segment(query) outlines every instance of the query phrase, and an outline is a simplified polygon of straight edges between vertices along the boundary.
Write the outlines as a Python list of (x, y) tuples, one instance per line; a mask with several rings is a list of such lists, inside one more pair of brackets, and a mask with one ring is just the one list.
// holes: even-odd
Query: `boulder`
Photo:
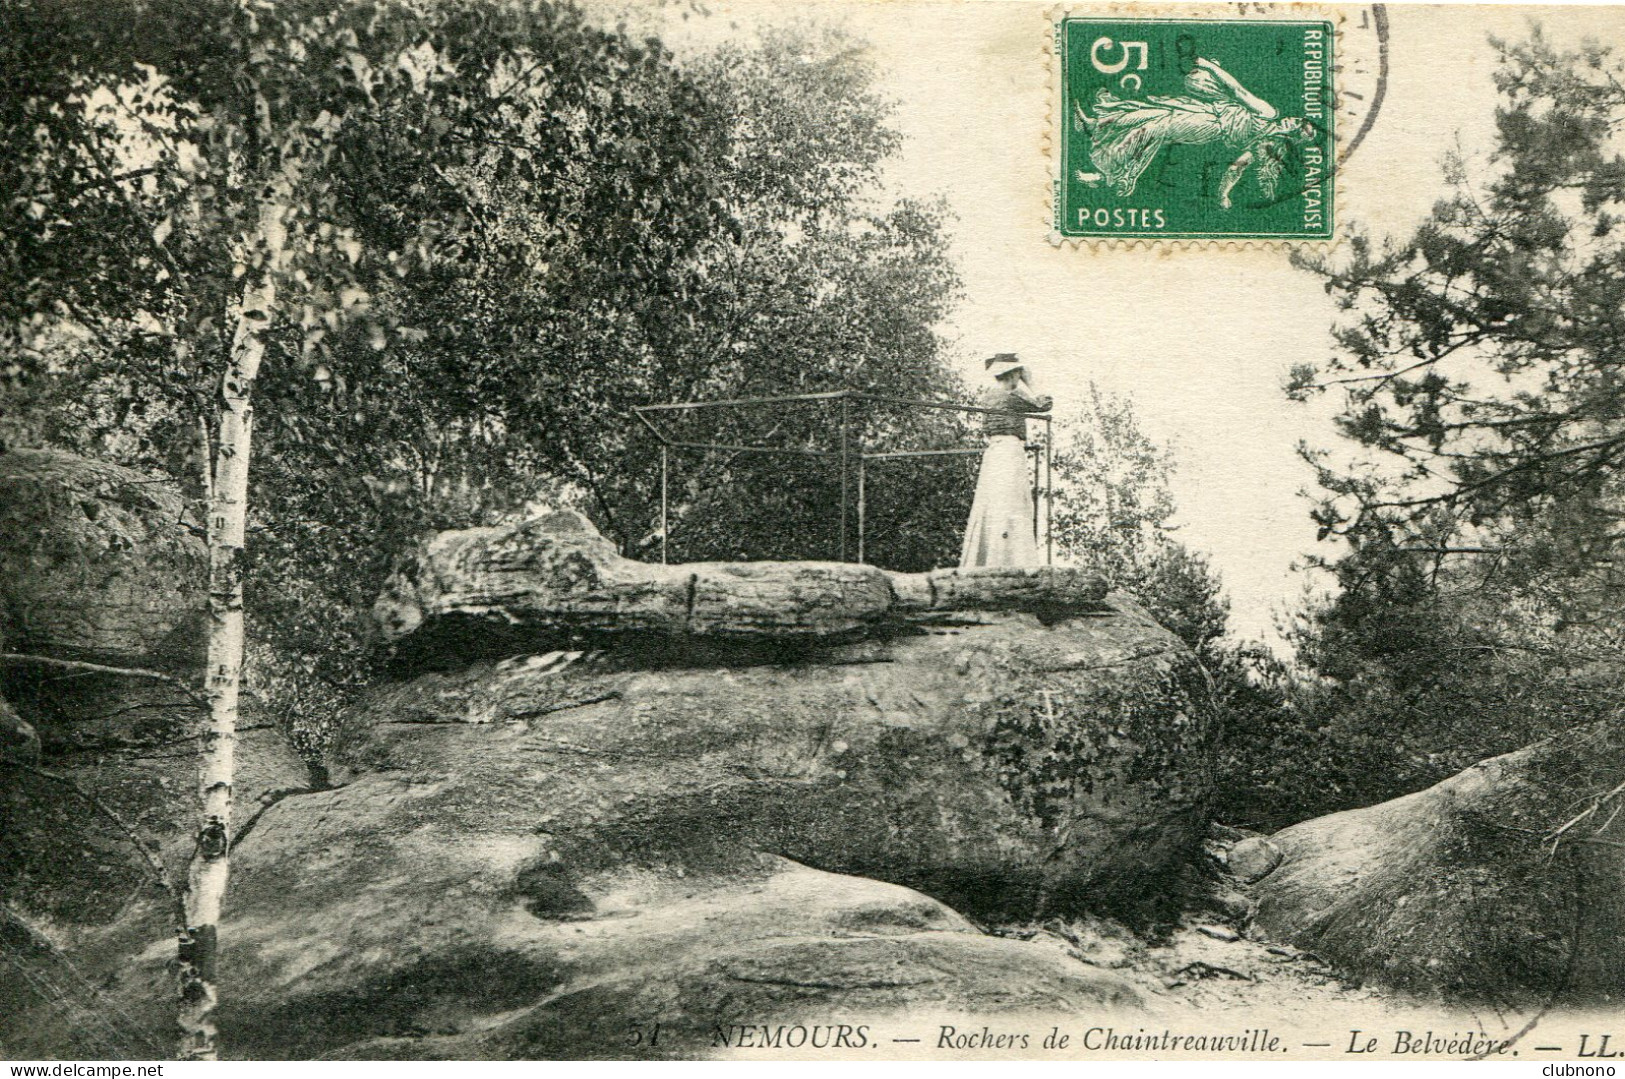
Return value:
[(68, 755), (152, 748), (190, 735), (198, 705), (177, 682), (117, 673), (132, 668), (195, 681), (203, 662), (207, 553), (178, 491), (165, 480), (57, 450), (18, 450), (0, 456), (0, 651), (114, 668), (101, 670), (16, 661), (0, 664), (0, 691), (35, 732), (46, 759), (60, 763)]
[(203, 545), (187, 527), (191, 521), (179, 493), (166, 481), (124, 468), (53, 450), (16, 450), (0, 454), (0, 633), (10, 651), (96, 661), (118, 666), (189, 667), (201, 661), (206, 557)]
[(1319, 955), (1340, 968), (1382, 984), (1463, 1000), (1523, 1003), (1617, 1004), (1625, 990), (1619, 972), (1625, 965), (1625, 828), (1616, 811), (1625, 767), (1625, 726), (1609, 723), (1576, 731), (1476, 765), (1428, 789), (1394, 800), (1301, 823), (1270, 837), (1283, 854), (1280, 865), (1256, 885), (1256, 927), (1264, 934)]
[(1263, 836), (1248, 836), (1237, 841), (1225, 854), (1225, 864), (1230, 873), (1244, 883), (1254, 883), (1269, 874), (1280, 864), (1282, 857), (1280, 848)]
[(409, 774), (445, 789), (429, 803), (444, 825), (545, 832), (568, 864), (598, 871), (632, 857), (766, 850), (835, 872), (874, 876), (915, 887), (982, 917), (1027, 917), (1069, 903), (1144, 915), (1173, 900), (1164, 884), (1201, 844), (1199, 804), (1208, 735), (1175, 671), (1187, 655), (1180, 642), (1124, 598), (1117, 612), (1044, 624), (1031, 614), (981, 613), (975, 622), (872, 640), (759, 650), (746, 644), (693, 651), (686, 642), (606, 641), (573, 663), (509, 663), (427, 675), (378, 690), (365, 708), (345, 719), (331, 771), (340, 782)]

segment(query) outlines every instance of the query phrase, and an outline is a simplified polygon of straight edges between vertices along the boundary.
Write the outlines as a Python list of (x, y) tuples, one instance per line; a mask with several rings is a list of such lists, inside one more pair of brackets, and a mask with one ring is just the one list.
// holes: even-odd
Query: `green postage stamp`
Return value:
[(1060, 71), (1055, 106), (1053, 222), (1057, 238), (1191, 240), (1329, 240), (1333, 235), (1335, 196), (1334, 26), (1326, 20), (1226, 18), (1199, 19), (1062, 16), (1055, 21), (1053, 44)]

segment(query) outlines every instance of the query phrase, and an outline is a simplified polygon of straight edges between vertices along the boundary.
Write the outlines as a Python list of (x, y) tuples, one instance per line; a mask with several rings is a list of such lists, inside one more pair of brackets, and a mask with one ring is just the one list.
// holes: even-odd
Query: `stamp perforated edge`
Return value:
[[(1343, 216), (1336, 207), (1341, 204), (1341, 186), (1335, 189), (1339, 197), (1332, 209), (1331, 237), (1147, 237), (1065, 236), (1055, 226), (1054, 212), (1063, 168), (1057, 134), (1057, 109), (1062, 97), (1062, 62), (1055, 44), (1058, 25), (1066, 17), (1186, 19), (1249, 21), (1298, 21), (1319, 20), (1331, 23), (1334, 40), (1334, 65), (1344, 65), (1345, 26), (1349, 18), (1347, 8), (1307, 3), (1191, 4), (1147, 4), (1121, 0), (1104, 3), (1057, 4), (1044, 11), (1045, 109), (1041, 138), (1046, 165), (1043, 180), (1041, 223), (1046, 239), (1052, 247), (1088, 248), (1092, 250), (1252, 250), (1329, 252), (1343, 241)], [(1363, 132), (1364, 126), (1338, 122), (1333, 128), (1332, 170), (1336, 176), (1346, 155), (1351, 126)]]

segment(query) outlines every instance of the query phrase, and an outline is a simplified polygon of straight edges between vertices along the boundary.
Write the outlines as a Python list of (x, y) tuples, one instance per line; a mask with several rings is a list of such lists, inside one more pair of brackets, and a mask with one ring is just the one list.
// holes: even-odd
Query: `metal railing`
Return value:
[[(946, 402), (921, 400), (845, 390), (827, 392), (643, 405), (631, 410), (660, 442), (661, 562), (668, 562), (670, 451), (683, 449), (838, 458), (841, 478), (840, 537), (839, 561), (848, 561), (849, 506), (853, 478), (856, 486), (856, 562), (865, 561), (867, 510), (867, 474), (868, 462), (982, 454), (984, 446), (901, 450), (870, 450), (859, 443), (853, 452), (852, 411), (855, 401), (903, 408), (981, 414), (1015, 415), (1045, 424), (1042, 446), (1027, 446), (1031, 458), (1034, 540), (1039, 540), (1041, 516), (1046, 565), (1053, 564), (1052, 416), (1048, 413), (1031, 413)], [(753, 445), (674, 439), (659, 428), (650, 415), (710, 409), (786, 405), (807, 402), (840, 403), (839, 444), (835, 449)]]

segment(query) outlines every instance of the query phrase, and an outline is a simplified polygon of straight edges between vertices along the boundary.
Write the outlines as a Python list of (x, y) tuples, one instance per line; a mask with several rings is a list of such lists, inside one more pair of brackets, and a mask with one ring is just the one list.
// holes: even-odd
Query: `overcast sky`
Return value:
[[(1303, 491), (1313, 479), (1294, 451), (1300, 439), (1336, 449), (1326, 407), (1289, 404), (1279, 389), (1290, 365), (1326, 357), (1334, 312), (1318, 281), (1275, 251), (1223, 249), (1193, 251), (1057, 249), (1046, 240), (1048, 161), (1044, 149), (1049, 85), (1044, 48), (1048, 6), (1006, 0), (937, 3), (717, 2), (683, 20), (679, 4), (637, 16), (682, 53), (790, 16), (841, 25), (867, 43), (905, 141), (887, 176), (895, 192), (946, 198), (966, 298), (947, 326), (969, 374), (989, 352), (1014, 351), (1037, 363), (1040, 387), (1056, 395), (1058, 414), (1079, 399), (1088, 381), (1133, 397), (1148, 432), (1179, 450), (1176, 485), (1182, 539), (1211, 555), (1233, 603), (1232, 632), (1243, 637), (1270, 637), (1273, 613), (1299, 606), (1306, 582), (1292, 564), (1317, 546)], [(1378, 234), (1403, 234), (1423, 217), (1442, 192), (1441, 160), (1452, 145), (1481, 156), (1490, 146), (1496, 97), (1489, 35), (1521, 38), (1535, 17), (1558, 42), (1625, 41), (1625, 8), (1389, 4), (1390, 70), (1385, 101), (1367, 137), (1339, 174), (1338, 216)]]

